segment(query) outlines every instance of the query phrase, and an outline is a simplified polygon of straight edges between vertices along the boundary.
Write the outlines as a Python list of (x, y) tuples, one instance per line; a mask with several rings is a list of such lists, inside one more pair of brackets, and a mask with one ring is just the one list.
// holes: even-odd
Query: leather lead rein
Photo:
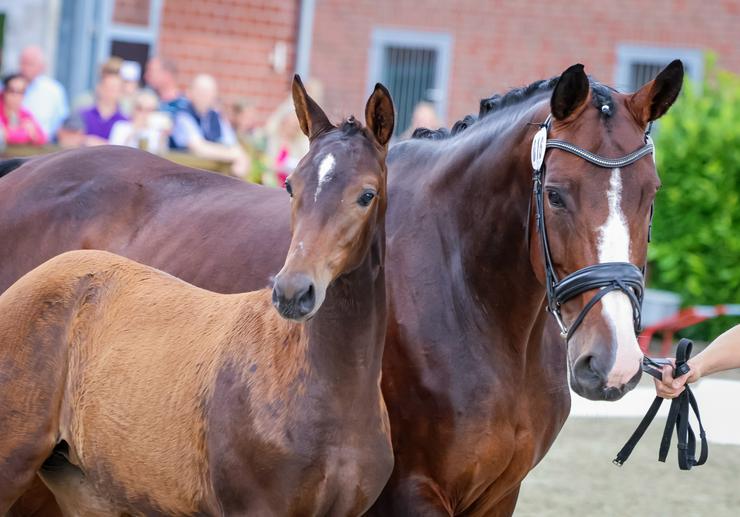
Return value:
[[(702, 424), (696, 399), (688, 383), (684, 391), (676, 398), (672, 400), (659, 450), (659, 461), (665, 462), (669, 450), (674, 428), (677, 435), (677, 448), (679, 469), (684, 470), (689, 470), (693, 467), (703, 465), (708, 459), (708, 445), (705, 431)], [(620, 466), (624, 464), (656, 415), (664, 399), (656, 397), (640, 424), (613, 461), (614, 464)], [(692, 348), (692, 342), (687, 339), (680, 339), (676, 353), (675, 378), (688, 373), (689, 369), (687, 362), (690, 356)], [(689, 421), (689, 407), (694, 412), (698, 424), (701, 449), (699, 459), (695, 459), (696, 447), (696, 437)], [(667, 363), (663, 361), (657, 361), (645, 358), (644, 371), (655, 377), (660, 379), (660, 366)]]

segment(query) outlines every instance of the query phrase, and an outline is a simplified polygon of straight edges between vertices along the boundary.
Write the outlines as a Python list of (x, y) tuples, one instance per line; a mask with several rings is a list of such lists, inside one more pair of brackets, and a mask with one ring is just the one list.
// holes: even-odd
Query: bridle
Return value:
[[(654, 146), (649, 135), (650, 127), (645, 131), (645, 145), (620, 158), (606, 158), (559, 139), (548, 139), (547, 135), (551, 125), (552, 116), (548, 115), (533, 139), (531, 154), (533, 173), (533, 194), (535, 201), (535, 215), (544, 261), (548, 310), (554, 317), (566, 342), (570, 339), (592, 308), (608, 293), (619, 290), (627, 296), (632, 306), (635, 333), (639, 333), (641, 325), (641, 309), (644, 290), (644, 270), (629, 262), (613, 262), (590, 265), (574, 272), (559, 280), (554, 268), (548, 242), (544, 213), (544, 180), (545, 172), (544, 159), (547, 149), (554, 148), (573, 154), (601, 168), (619, 168), (627, 166), (654, 152)], [(597, 293), (583, 308), (569, 328), (565, 325), (560, 308), (571, 299), (587, 291), (597, 289)], [(652, 224), (653, 209), (651, 205), (650, 219)]]

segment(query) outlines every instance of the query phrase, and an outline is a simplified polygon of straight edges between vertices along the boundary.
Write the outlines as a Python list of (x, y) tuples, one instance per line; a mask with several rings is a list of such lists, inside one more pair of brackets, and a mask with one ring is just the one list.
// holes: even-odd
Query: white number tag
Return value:
[(531, 159), (533, 170), (539, 170), (543, 162), (546, 148), (547, 132), (547, 127), (542, 127), (535, 135), (532, 143), (531, 154)]

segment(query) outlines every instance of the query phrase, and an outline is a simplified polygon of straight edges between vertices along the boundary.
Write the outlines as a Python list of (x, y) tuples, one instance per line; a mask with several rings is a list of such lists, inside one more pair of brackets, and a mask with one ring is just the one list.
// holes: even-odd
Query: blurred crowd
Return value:
[[(55, 144), (66, 148), (110, 144), (136, 147), (158, 154), (183, 151), (202, 158), (227, 164), (233, 175), (254, 182), (280, 186), (308, 149), (308, 142), (299, 127), (290, 98), (286, 98), (263, 125), (259, 125), (255, 105), (246, 98), (224, 106), (219, 100), (217, 80), (210, 75), (200, 74), (193, 79), (186, 91), (180, 90), (176, 63), (160, 57), (151, 57), (143, 71), (138, 63), (112, 57), (100, 67), (95, 89), (69, 100), (63, 86), (45, 73), (46, 67), (45, 56), (39, 47), (31, 46), (21, 52), (19, 71), (4, 77), (0, 99), (0, 145), (36, 145)], [(307, 85), (310, 94), (320, 101), (322, 92), (319, 83), (311, 81)]]

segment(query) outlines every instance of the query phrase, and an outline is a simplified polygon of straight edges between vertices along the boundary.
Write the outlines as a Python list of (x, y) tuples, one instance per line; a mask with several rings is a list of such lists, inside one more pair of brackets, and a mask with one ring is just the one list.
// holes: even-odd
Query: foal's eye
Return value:
[(290, 197), (293, 197), (293, 193), (292, 188), (290, 183), (286, 181), (285, 186), (285, 188)]
[(360, 206), (365, 207), (369, 206), (369, 205), (374, 198), (375, 197), (375, 193), (371, 191), (364, 191), (360, 196), (357, 201)]
[(564, 208), (565, 204), (562, 198), (558, 192), (553, 190), (548, 190), (548, 200), (551, 206), (557, 208)]

